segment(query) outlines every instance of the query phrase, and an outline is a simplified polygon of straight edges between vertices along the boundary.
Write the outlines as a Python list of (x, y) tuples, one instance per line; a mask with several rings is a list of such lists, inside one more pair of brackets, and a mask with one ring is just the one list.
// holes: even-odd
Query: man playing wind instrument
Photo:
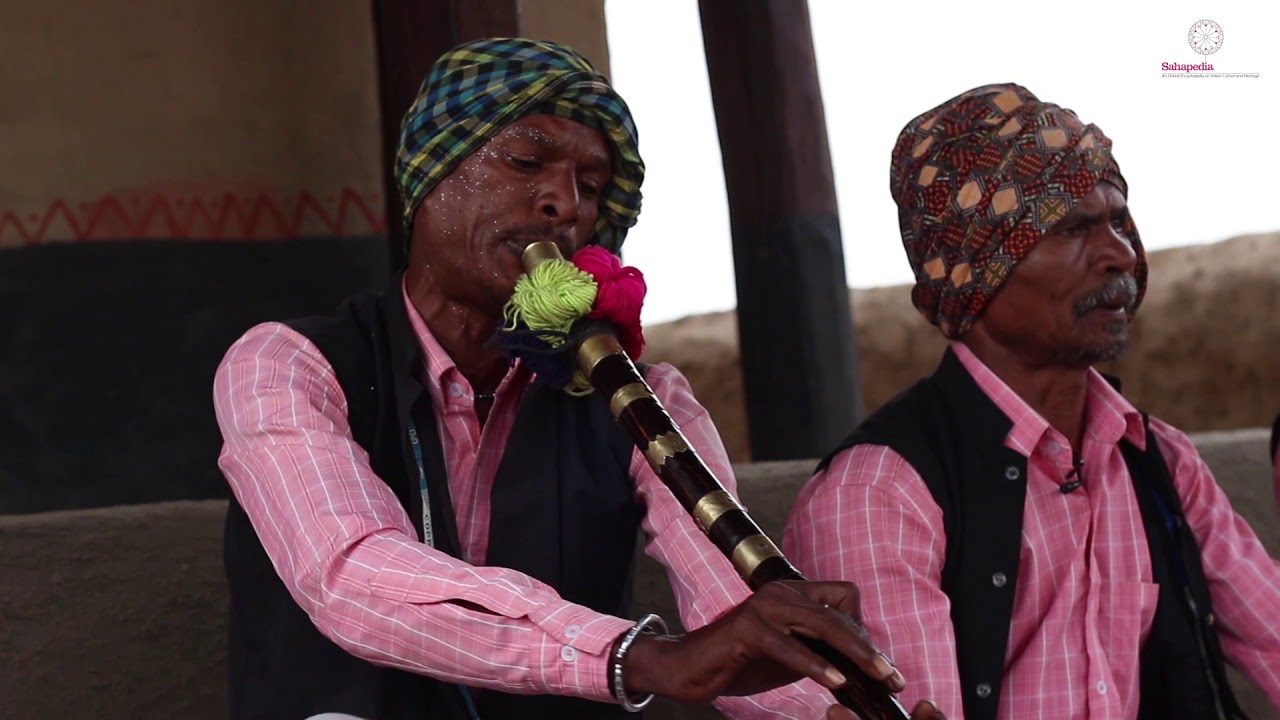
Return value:
[[(657, 478), (597, 397), (575, 397), (540, 382), (493, 344), (530, 242), (550, 240), (567, 256), (592, 246), (616, 253), (639, 212), (643, 167), (628, 106), (577, 52), (557, 44), (519, 39), (490, 39), (459, 46), (434, 64), (404, 122), (396, 168), (410, 239), (407, 267), (386, 292), (353, 297), (333, 316), (259, 325), (233, 344), (217, 372), (214, 395), (225, 444), (219, 463), (234, 493), (225, 542), (231, 597), (231, 676), (233, 717), (280, 719), (337, 711), (375, 720), (434, 718), (607, 718), (638, 710), (655, 694), (690, 703), (713, 701), (731, 717), (851, 718), (818, 684), (836, 687), (846, 679), (796, 639), (801, 634), (823, 639), (895, 691), (904, 679), (856, 625), (857, 591), (848, 583), (773, 583), (752, 594)], [(667, 567), (688, 635), (669, 635), (656, 615), (637, 622), (626, 617), (636, 529), (646, 532), (646, 551)], [(731, 484), (731, 470), (715, 428), (678, 370), (659, 363), (647, 368), (646, 379), (716, 473)], [(926, 702), (915, 717), (937, 717)]]

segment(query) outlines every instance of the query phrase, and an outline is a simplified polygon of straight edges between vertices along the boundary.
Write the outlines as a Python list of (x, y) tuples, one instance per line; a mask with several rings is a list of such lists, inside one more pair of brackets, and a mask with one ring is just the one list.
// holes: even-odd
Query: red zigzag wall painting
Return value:
[(381, 194), (362, 194), (349, 187), (321, 198), (305, 190), (289, 197), (278, 193), (177, 195), (166, 193), (123, 196), (111, 193), (75, 208), (63, 198), (56, 199), (42, 212), (19, 213), (12, 211), (0, 212), (0, 247), (17, 247), (64, 241), (123, 240), (150, 238), (172, 238), (226, 240), (257, 239), (286, 239), (307, 236), (361, 236), (386, 234), (386, 216)]

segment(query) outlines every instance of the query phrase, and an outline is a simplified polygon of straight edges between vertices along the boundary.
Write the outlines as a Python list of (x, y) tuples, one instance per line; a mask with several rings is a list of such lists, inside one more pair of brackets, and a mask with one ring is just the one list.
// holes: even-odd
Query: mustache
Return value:
[(1100, 288), (1082, 298), (1076, 303), (1074, 310), (1077, 316), (1082, 315), (1099, 306), (1107, 306), (1122, 305), (1127, 313), (1132, 313), (1136, 308), (1138, 293), (1137, 282), (1133, 276), (1126, 274), (1120, 274), (1114, 276)]

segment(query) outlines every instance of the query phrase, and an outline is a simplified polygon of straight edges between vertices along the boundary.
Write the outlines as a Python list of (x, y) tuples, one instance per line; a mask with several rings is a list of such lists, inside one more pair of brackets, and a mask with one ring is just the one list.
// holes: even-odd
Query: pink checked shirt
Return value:
[[(481, 428), (475, 412), (472, 389), (405, 298), (425, 359), (423, 379), (436, 411), (463, 557), (459, 560), (417, 541), (415, 526), (388, 487), (371, 472), (366, 452), (350, 437), (345, 397), (330, 365), (311, 342), (281, 323), (255, 326), (229, 349), (215, 376), (214, 402), (225, 443), (218, 463), (294, 598), (325, 634), (348, 651), (367, 660), (473, 686), (514, 692), (570, 695), (611, 702), (606, 669), (610, 644), (634, 623), (561, 600), (552, 588), (517, 571), (484, 565), (489, 531), (490, 489), (530, 373), (517, 363), (500, 384), (487, 422)], [(630, 463), (638, 501), (645, 506), (646, 551), (666, 566), (686, 628), (702, 627), (750, 595), (731, 565), (705, 537), (637, 452)], [(718, 433), (679, 371), (660, 363), (649, 368), (647, 380), (713, 471), (734, 491), (733, 476)], [(822, 718), (831, 696), (808, 680), (767, 694), (717, 701), (722, 710), (736, 718)]]
[[(960, 343), (951, 347), (984, 392), (1014, 422), (1004, 445), (1028, 457), (1028, 485), (1023, 519), (1022, 546), (998, 717), (1010, 719), (1132, 719), (1138, 713), (1138, 652), (1153, 620), (1157, 597), (1143, 525), (1126, 466), (1117, 443), (1123, 438), (1145, 448), (1141, 414), (1095, 372), (1090, 372), (1083, 455), (1083, 487), (1066, 495), (1058, 490), (1073, 465), (1068, 442)], [(902, 698), (908, 707), (919, 698), (933, 698), (952, 720), (964, 717), (949, 603), (940, 586), (946, 544), (942, 514), (919, 475), (898, 454), (883, 446), (851, 447), (805, 487), (789, 519), (783, 547), (809, 578), (854, 580), (861, 588), (863, 616), (874, 640), (895, 661), (908, 682)], [(1262, 688), (1273, 704), (1280, 708), (1280, 565), (1268, 556), (1251, 529), (1234, 512), (1186, 435), (1153, 418), (1150, 423), (1171, 470), (1201, 552), (1226, 657)]]

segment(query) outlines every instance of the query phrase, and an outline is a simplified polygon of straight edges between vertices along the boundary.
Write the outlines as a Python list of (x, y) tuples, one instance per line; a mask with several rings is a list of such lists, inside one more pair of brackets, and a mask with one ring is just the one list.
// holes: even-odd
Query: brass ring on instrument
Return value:
[(676, 430), (659, 435), (653, 439), (645, 450), (645, 454), (653, 468), (661, 467), (667, 458), (674, 456), (679, 452), (686, 451), (690, 449), (683, 436)]
[(708, 531), (718, 518), (726, 512), (736, 509), (742, 509), (741, 505), (724, 489), (719, 489), (702, 496), (696, 503), (692, 511), (692, 515), (704, 532)]
[(532, 271), (534, 267), (548, 260), (563, 259), (559, 246), (555, 242), (549, 241), (539, 241), (529, 244), (523, 251), (521, 257), (522, 264), (527, 272)]
[(600, 332), (589, 337), (581, 343), (577, 352), (578, 367), (590, 381), (597, 364), (607, 356), (617, 354), (626, 355), (616, 337), (608, 333)]
[(750, 578), (759, 565), (770, 558), (782, 556), (781, 552), (771, 540), (763, 534), (758, 533), (742, 539), (733, 549), (731, 559), (735, 567), (744, 578)]
[(623, 386), (614, 393), (610, 400), (610, 411), (616, 418), (635, 400), (654, 397), (650, 388), (642, 382), (634, 382)]

